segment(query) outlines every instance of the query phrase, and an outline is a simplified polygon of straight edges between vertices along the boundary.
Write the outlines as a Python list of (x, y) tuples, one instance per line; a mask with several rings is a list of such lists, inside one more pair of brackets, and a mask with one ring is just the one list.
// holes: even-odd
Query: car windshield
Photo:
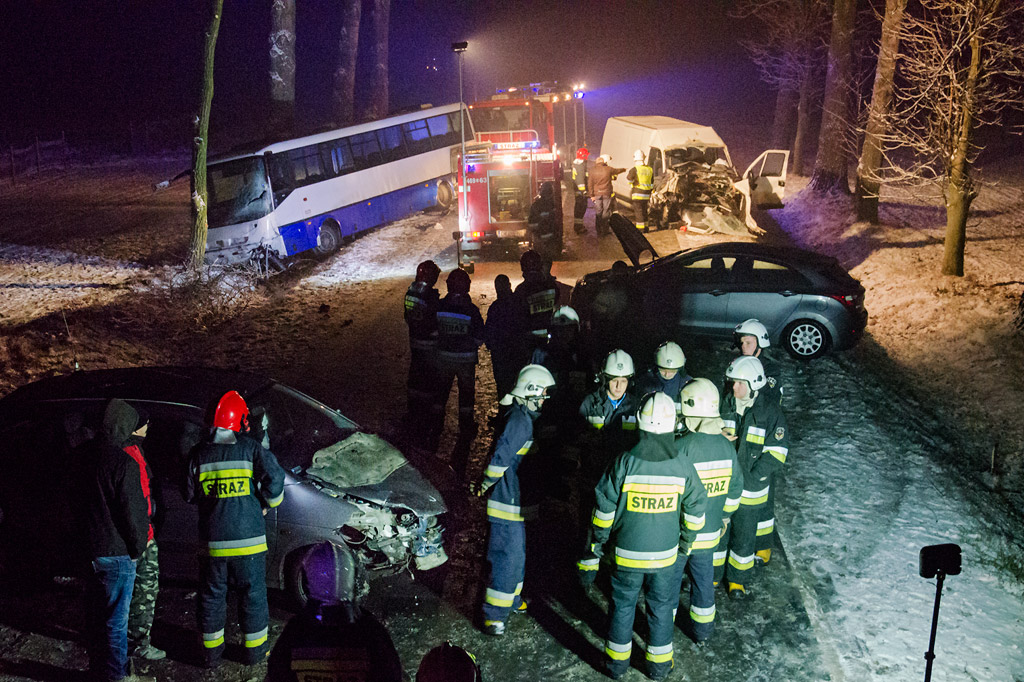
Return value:
[(296, 390), (281, 384), (272, 383), (247, 398), (250, 409), (250, 426), (254, 437), (267, 443), (283, 468), (294, 471), (297, 466), (304, 470), (311, 465), (314, 453), (345, 440), (358, 430), (357, 425), (342, 415)]
[(208, 217), (210, 229), (256, 220), (267, 215), (273, 208), (263, 159), (258, 157), (250, 157), (208, 165), (208, 186), (209, 198)]
[(665, 154), (666, 158), (666, 167), (671, 168), (681, 164), (694, 162), (708, 165), (712, 165), (718, 160), (727, 162), (724, 147), (715, 147), (689, 146), (687, 147), (671, 148), (666, 150)]

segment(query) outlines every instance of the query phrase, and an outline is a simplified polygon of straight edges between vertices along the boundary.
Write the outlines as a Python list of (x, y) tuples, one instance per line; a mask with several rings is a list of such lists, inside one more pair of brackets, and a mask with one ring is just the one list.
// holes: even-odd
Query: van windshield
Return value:
[(720, 160), (728, 162), (724, 147), (711, 146), (711, 147), (690, 146), (686, 147), (669, 148), (665, 151), (666, 161), (666, 167), (671, 168), (686, 163), (699, 163), (708, 165), (712, 165), (715, 161)]
[(209, 199), (208, 212), (209, 227), (213, 228), (257, 220), (269, 214), (273, 207), (263, 159), (259, 157), (250, 157), (209, 165), (207, 170)]

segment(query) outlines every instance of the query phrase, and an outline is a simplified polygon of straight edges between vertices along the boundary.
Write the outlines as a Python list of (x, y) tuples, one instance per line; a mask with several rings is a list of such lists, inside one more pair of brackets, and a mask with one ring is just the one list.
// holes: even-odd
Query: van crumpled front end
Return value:
[(738, 177), (734, 168), (725, 162), (706, 163), (698, 161), (689, 161), (666, 170), (659, 178), (652, 193), (649, 209), (649, 221), (657, 230), (684, 225), (695, 232), (706, 233), (717, 232), (745, 236), (750, 230), (744, 219), (745, 194), (737, 186)]

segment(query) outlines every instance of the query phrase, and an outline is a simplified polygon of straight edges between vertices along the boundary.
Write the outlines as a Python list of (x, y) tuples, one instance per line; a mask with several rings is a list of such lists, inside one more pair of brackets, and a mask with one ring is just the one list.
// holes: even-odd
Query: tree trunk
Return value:
[[(949, 175), (946, 190), (946, 208), (947, 216), (944, 243), (944, 252), (941, 272), (945, 275), (963, 276), (964, 272), (963, 266), (966, 237), (966, 223), (972, 201), (976, 195), (970, 175), (971, 166), (969, 159), (974, 118), (972, 109), (968, 105), (963, 112), (950, 165)], [(971, 59), (964, 87), (967, 103), (973, 102), (978, 83), (981, 66), (981, 54), (982, 36), (977, 33), (971, 39)]]
[(361, 0), (345, 0), (344, 18), (339, 38), (339, 52), (338, 61), (333, 76), (332, 105), (335, 123), (339, 126), (349, 125), (354, 120), (354, 101), (359, 32), (362, 4)]
[(792, 171), (795, 175), (804, 176), (804, 158), (806, 154), (810, 115), (809, 111), (812, 71), (808, 68), (802, 75), (799, 90), (799, 101), (797, 111), (797, 123), (792, 156)]
[(374, 41), (372, 46), (373, 54), (373, 70), (371, 76), (370, 94), (364, 110), (364, 117), (375, 119), (385, 117), (389, 110), (388, 65), (388, 44), (390, 5), (390, 0), (372, 0), (373, 11), (372, 16)]
[(814, 190), (821, 192), (840, 191), (849, 194), (847, 139), (850, 123), (849, 104), (853, 72), (852, 44), (857, 0), (835, 0), (832, 21), (832, 27), (828, 58), (823, 116), (815, 164), (810, 186)]
[(885, 121), (889, 113), (893, 97), (893, 81), (899, 47), (899, 29), (908, 0), (887, 0), (881, 31), (881, 39), (868, 120), (861, 155), (857, 169), (856, 188), (857, 219), (878, 223), (878, 209), (880, 182), (878, 175), (881, 167), (882, 155), (881, 137), (886, 131)]
[(209, 121), (214, 87), (214, 55), (222, 12), (223, 0), (211, 0), (212, 14), (205, 36), (203, 80), (199, 110), (194, 120), (195, 128), (192, 151), (191, 204), (192, 228), (188, 266), (190, 271), (198, 275), (204, 263), (208, 228), (207, 207), (208, 198), (207, 183), (207, 157)]
[(278, 133), (287, 133), (291, 131), (294, 122), (296, 62), (295, 57), (296, 31), (296, 0), (273, 0), (271, 12), (272, 25), (269, 37), (270, 67), (269, 73), (271, 102), (271, 126)]
[(796, 123), (799, 94), (797, 84), (787, 81), (778, 90), (773, 122), (771, 146), (776, 149), (790, 149), (793, 141), (794, 131)]

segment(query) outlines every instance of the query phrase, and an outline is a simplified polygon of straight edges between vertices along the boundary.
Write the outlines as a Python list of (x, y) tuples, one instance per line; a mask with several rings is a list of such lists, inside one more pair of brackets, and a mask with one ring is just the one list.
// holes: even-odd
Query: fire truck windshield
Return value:
[(543, 105), (518, 104), (505, 106), (476, 106), (471, 111), (471, 116), (474, 128), (478, 133), (532, 130), (537, 132), (540, 147), (549, 147), (547, 112)]

